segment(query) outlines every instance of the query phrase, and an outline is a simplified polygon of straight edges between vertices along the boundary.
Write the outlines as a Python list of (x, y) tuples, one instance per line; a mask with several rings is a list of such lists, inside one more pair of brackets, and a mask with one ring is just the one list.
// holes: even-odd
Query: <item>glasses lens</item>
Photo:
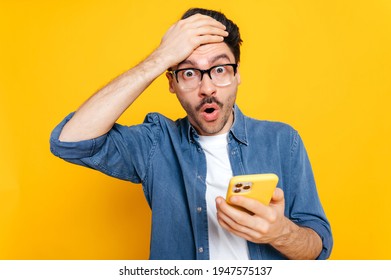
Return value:
[(216, 66), (211, 69), (211, 75), (213, 83), (217, 86), (226, 86), (231, 84), (235, 75), (234, 66), (230, 65), (222, 65), (220, 66)]
[(201, 80), (201, 73), (199, 70), (195, 69), (182, 69), (177, 71), (177, 76), (178, 82), (181, 86), (182, 88), (187, 89), (193, 89), (198, 87)]

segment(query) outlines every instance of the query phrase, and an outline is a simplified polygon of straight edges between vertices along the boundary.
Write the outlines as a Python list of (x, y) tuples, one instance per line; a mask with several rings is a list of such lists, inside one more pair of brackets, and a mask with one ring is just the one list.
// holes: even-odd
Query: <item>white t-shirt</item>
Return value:
[(220, 226), (217, 220), (217, 213), (215, 200), (217, 196), (221, 196), (225, 199), (229, 181), (232, 176), (232, 172), (228, 154), (228, 148), (227, 133), (214, 136), (200, 136), (199, 142), (206, 156), (207, 167), (206, 186), (207, 188), (206, 195), (208, 222), (208, 228), (210, 256), (210, 260), (224, 260), (233, 259), (244, 260), (249, 259), (247, 244), (246, 240), (228, 232)]

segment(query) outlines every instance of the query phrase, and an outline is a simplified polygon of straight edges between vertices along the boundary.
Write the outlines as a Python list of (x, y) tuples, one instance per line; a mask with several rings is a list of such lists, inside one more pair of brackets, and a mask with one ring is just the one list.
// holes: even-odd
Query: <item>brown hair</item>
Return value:
[(230, 20), (222, 13), (217, 11), (204, 9), (200, 8), (191, 8), (183, 14), (182, 19), (184, 19), (196, 14), (200, 14), (204, 15), (209, 16), (220, 22), (226, 27), (226, 31), (230, 34), (224, 38), (224, 42), (226, 43), (233, 53), (237, 64), (240, 60), (240, 46), (242, 42), (238, 26)]

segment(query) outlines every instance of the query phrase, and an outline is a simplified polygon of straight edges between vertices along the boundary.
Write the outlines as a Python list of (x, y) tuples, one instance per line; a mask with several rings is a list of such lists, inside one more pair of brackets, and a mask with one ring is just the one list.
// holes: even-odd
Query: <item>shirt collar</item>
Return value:
[(235, 103), (234, 110), (234, 122), (230, 130), (235, 139), (243, 144), (248, 145), (247, 136), (247, 130), (245, 117), (236, 104)]

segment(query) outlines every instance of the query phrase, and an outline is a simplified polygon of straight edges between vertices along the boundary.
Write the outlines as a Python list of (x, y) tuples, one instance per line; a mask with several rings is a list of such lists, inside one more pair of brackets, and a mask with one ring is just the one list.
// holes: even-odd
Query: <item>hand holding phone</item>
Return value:
[(257, 174), (241, 175), (232, 177), (230, 181), (227, 193), (226, 199), (227, 203), (234, 207), (244, 211), (249, 212), (245, 209), (237, 206), (230, 203), (230, 198), (235, 195), (243, 196), (255, 199), (265, 205), (269, 205), (273, 194), (276, 187), (279, 179), (277, 175), (272, 173), (267, 173), (265, 174)]

